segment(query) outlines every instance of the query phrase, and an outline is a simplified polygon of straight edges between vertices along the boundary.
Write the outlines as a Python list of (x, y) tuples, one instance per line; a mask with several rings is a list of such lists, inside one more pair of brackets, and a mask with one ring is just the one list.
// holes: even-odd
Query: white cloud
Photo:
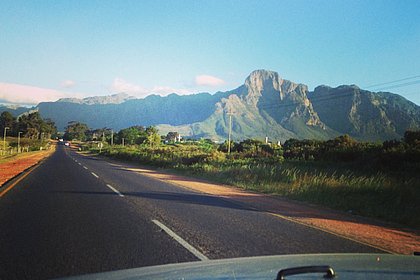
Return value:
[[(0, 103), (5, 103), (27, 105), (36, 105), (41, 102), (56, 101), (61, 98), (70, 98), (68, 97), (83, 98), (89, 96), (95, 96), (95, 94), (91, 94), (70, 92), (66, 92), (64, 89), (70, 89), (77, 84), (71, 80), (66, 80), (61, 83), (63, 91), (26, 85), (7, 83), (0, 83)], [(151, 94), (156, 94), (164, 96), (173, 93), (184, 95), (191, 94), (199, 91), (201, 86), (216, 87), (227, 84), (224, 81), (214, 76), (204, 75), (198, 75), (195, 79), (195, 84), (181, 88), (157, 85), (153, 87), (147, 88), (127, 81), (121, 78), (116, 77), (108, 89), (111, 93), (119, 93), (124, 92), (138, 98), (143, 98)]]
[[(24, 85), (16, 84), (4, 83), (0, 83), (0, 100), (6, 103), (19, 104), (31, 105), (35, 105), (40, 102), (55, 101), (61, 98), (69, 97), (69, 93), (61, 92), (56, 90)], [(71, 93), (72, 97), (77, 97), (81, 94), (75, 94)]]
[(179, 89), (167, 86), (155, 86), (152, 88), (145, 88), (139, 85), (134, 84), (127, 81), (121, 78), (115, 78), (111, 86), (111, 91), (119, 93), (122, 92), (141, 98), (151, 94), (158, 94), (164, 96), (173, 93), (182, 94), (180, 95), (187, 94), (191, 94), (193, 91), (186, 89)]
[(71, 80), (66, 80), (62, 82), (61, 85), (62, 87), (66, 88), (70, 88), (74, 86), (75, 86), (75, 82)]
[(216, 87), (221, 86), (225, 84), (225, 81), (219, 78), (209, 75), (199, 75), (195, 77), (195, 81), (196, 85), (201, 86), (205, 86)]
[(133, 84), (128, 82), (121, 78), (115, 78), (111, 86), (111, 91), (119, 93), (121, 92), (125, 92), (125, 93), (137, 96), (141, 96), (146, 95), (150, 92), (148, 90), (138, 85)]
[(155, 93), (161, 95), (167, 95), (172, 93), (176, 93), (180, 95), (184, 95), (194, 93), (190, 90), (186, 89), (179, 89), (171, 87), (165, 86), (156, 86), (149, 92), (151, 93)]

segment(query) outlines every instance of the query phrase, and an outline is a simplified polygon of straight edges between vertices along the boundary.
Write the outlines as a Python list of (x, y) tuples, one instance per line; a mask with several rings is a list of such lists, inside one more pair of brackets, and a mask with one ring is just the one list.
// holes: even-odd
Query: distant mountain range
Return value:
[(117, 130), (135, 125), (157, 125), (162, 134), (172, 131), (178, 131), (183, 137), (206, 138), (222, 141), (227, 138), (230, 117), (232, 121), (232, 139), (237, 140), (248, 138), (264, 139), (267, 135), (272, 141), (284, 141), (290, 138), (328, 139), (343, 134), (348, 134), (356, 139), (372, 141), (401, 138), (407, 129), (420, 129), (420, 107), (396, 94), (385, 92), (376, 93), (361, 89), (354, 85), (345, 85), (334, 88), (326, 86), (319, 86), (310, 93), (306, 85), (292, 82), (281, 78), (278, 73), (265, 70), (256, 70), (247, 77), (244, 84), (234, 90), (212, 94), (204, 93), (183, 96), (172, 94), (165, 97), (151, 95), (143, 99), (137, 99), (126, 94), (120, 94), (103, 97), (91, 97), (83, 99), (61, 99), (56, 102), (42, 102), (37, 107), (42, 116), (54, 120), (59, 130), (63, 130), (69, 121), (80, 121), (92, 128), (108, 127)]

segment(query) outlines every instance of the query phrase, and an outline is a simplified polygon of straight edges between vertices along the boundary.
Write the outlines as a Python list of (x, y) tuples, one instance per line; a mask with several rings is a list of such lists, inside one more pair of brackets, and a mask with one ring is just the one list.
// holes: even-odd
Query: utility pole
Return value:
[(122, 145), (124, 148), (124, 138), (122, 138)]
[(232, 113), (230, 110), (228, 114), (229, 116), (229, 125), (228, 140), (228, 154), (230, 154), (231, 148), (231, 138), (232, 122)]
[(7, 129), (11, 129), (8, 127), (4, 127), (4, 136), (3, 143), (3, 147), (4, 153), (6, 150), (6, 135)]
[(18, 153), (20, 153), (20, 134), (23, 132), (18, 132)]
[(111, 130), (111, 146), (113, 146), (113, 130)]

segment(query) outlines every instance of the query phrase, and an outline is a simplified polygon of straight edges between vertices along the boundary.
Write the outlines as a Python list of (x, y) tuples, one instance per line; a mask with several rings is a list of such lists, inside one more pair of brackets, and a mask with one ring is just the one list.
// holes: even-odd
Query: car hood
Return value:
[[(81, 280), (102, 279), (117, 279), (121, 280), (136, 279), (276, 279), (278, 272), (283, 269), (307, 266), (328, 266), (332, 268), (337, 276), (333, 279), (420, 279), (420, 256), (414, 256), (392, 255), (382, 254), (307, 254), (303, 255), (288, 255), (252, 257), (204, 261), (163, 265), (131, 269), (85, 275), (67, 278), (64, 279), (77, 279)], [(323, 279), (324, 273), (306, 273), (297, 275), (288, 276), (284, 279)]]

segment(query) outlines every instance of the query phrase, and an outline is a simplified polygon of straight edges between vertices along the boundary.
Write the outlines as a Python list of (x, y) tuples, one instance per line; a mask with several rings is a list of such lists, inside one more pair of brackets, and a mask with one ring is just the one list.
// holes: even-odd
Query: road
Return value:
[(192, 191), (154, 179), (98, 158), (81, 155), (64, 146), (58, 146), (56, 152), (43, 162), (0, 199), (0, 279), (44, 279), (161, 264), (225, 258), (280, 254), (374, 252), (379, 250), (337, 236), (267, 214), (225, 199)]

